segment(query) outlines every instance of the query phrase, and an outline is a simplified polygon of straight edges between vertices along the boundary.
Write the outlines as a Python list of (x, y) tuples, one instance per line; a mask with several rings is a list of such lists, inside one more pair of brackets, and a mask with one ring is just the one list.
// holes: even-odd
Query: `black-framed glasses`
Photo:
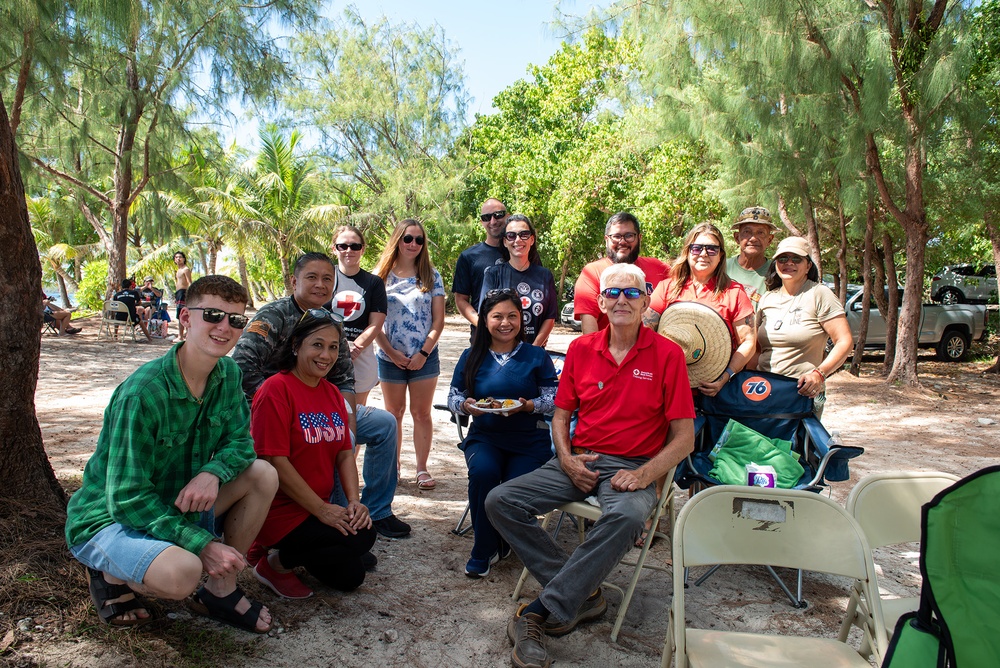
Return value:
[(494, 289), (486, 292), (485, 297), (490, 299), (502, 296), (510, 296), (515, 298), (519, 303), (520, 299), (518, 293), (512, 288), (503, 288), (499, 289)]
[(491, 220), (501, 220), (507, 216), (506, 210), (500, 210), (490, 213), (485, 213), (480, 215), (480, 220), (485, 223)]
[(407, 234), (402, 237), (402, 242), (405, 244), (415, 243), (418, 245), (422, 246), (425, 240), (424, 236), (415, 236)]
[(521, 230), (516, 232), (514, 231), (509, 231), (504, 233), (504, 237), (507, 241), (512, 242), (519, 237), (522, 240), (526, 240), (532, 237), (533, 233), (529, 230)]
[(243, 314), (233, 313), (229, 313), (222, 310), (210, 307), (187, 307), (189, 311), (199, 310), (202, 311), (202, 317), (203, 321), (213, 324), (217, 324), (221, 322), (224, 317), (228, 316), (228, 321), (230, 326), (236, 329), (244, 329), (247, 325), (250, 319), (249, 317)]
[(721, 247), (715, 244), (700, 244), (694, 243), (689, 245), (689, 254), (696, 255), (705, 254), (711, 257), (718, 255)]
[(631, 232), (625, 233), (619, 233), (608, 235), (606, 237), (616, 243), (619, 243), (623, 241), (630, 243), (636, 240), (638, 236), (637, 233)]
[(646, 291), (633, 287), (624, 288), (612, 287), (604, 289), (601, 293), (605, 298), (612, 299), (618, 299), (620, 295), (624, 294), (626, 298), (632, 300), (637, 299), (644, 295)]
[(783, 255), (774, 259), (776, 263), (781, 264), (791, 263), (795, 265), (798, 265), (803, 262), (805, 258), (799, 256), (793, 255)]
[(330, 311), (324, 308), (311, 308), (304, 311), (299, 321), (300, 325), (307, 317), (317, 320), (328, 320), (334, 324), (342, 324), (343, 318), (338, 314)]
[(336, 250), (341, 251), (360, 251), (364, 248), (363, 244), (359, 243), (336, 243), (335, 246)]

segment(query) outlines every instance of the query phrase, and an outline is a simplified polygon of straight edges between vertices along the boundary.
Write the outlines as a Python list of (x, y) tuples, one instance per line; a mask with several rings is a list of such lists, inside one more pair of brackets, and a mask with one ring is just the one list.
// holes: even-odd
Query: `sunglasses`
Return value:
[(405, 244), (415, 243), (418, 245), (422, 246), (425, 240), (423, 236), (415, 236), (407, 234), (402, 237), (402, 242)]
[(480, 220), (485, 223), (486, 222), (490, 222), (490, 220), (501, 220), (507, 216), (507, 212), (504, 210), (501, 210), (490, 213), (480, 214)]
[(341, 251), (361, 251), (364, 246), (360, 243), (336, 243), (335, 246), (336, 250)]
[(327, 320), (334, 324), (340, 324), (344, 321), (339, 315), (323, 308), (313, 308), (306, 310), (300, 318), (299, 323), (300, 324), (308, 317), (317, 320), (323, 321)]
[(713, 257), (719, 254), (721, 246), (713, 244), (691, 244), (689, 247), (689, 253), (693, 255), (699, 255), (704, 253), (710, 257)]
[(613, 287), (604, 289), (601, 293), (605, 298), (612, 299), (617, 299), (623, 293), (627, 299), (633, 300), (639, 298), (646, 293), (642, 290), (634, 287), (624, 288)]
[(512, 242), (519, 237), (522, 240), (526, 240), (532, 237), (533, 233), (529, 230), (522, 230), (517, 232), (512, 231), (508, 232), (505, 232), (504, 237), (507, 241)]
[(193, 311), (198, 310), (202, 311), (202, 317), (203, 321), (213, 324), (217, 324), (221, 322), (224, 317), (228, 316), (228, 321), (230, 326), (236, 329), (244, 329), (247, 325), (250, 319), (249, 317), (243, 314), (232, 313), (228, 313), (220, 309), (208, 307), (187, 307), (189, 311)]
[(491, 299), (497, 297), (504, 296), (508, 296), (515, 297), (519, 303), (520, 299), (519, 296), (515, 290), (511, 288), (503, 288), (501, 289), (496, 289), (490, 290), (486, 292), (485, 297)]
[(780, 264), (784, 264), (791, 263), (797, 265), (803, 262), (805, 258), (799, 256), (791, 255), (782, 255), (782, 256), (775, 258), (775, 262)]
[(638, 235), (632, 232), (627, 233), (606, 235), (606, 237), (616, 243), (619, 243), (623, 241), (631, 243), (636, 239)]

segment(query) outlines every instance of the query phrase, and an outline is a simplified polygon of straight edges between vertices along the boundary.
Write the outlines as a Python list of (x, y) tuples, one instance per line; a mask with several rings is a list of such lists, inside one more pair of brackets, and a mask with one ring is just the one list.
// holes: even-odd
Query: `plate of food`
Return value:
[(521, 406), (521, 402), (513, 399), (498, 399), (491, 397), (487, 397), (482, 399), (478, 399), (474, 404), (477, 409), (486, 413), (504, 413), (516, 409)]

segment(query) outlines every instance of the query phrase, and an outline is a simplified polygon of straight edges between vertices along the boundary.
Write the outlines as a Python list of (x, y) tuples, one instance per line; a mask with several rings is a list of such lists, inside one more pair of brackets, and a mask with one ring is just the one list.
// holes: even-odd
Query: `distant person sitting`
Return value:
[(57, 331), (57, 335), (76, 334), (82, 329), (69, 326), (71, 318), (72, 312), (55, 305), (52, 300), (48, 295), (42, 294), (43, 316), (43, 322), (48, 323), (54, 323)]
[(153, 286), (154, 281), (154, 277), (145, 277), (143, 287), (138, 290), (140, 294), (143, 320), (148, 321), (152, 318), (152, 314), (158, 309), (163, 295), (163, 290)]
[(120, 312), (115, 313), (115, 319), (122, 321), (129, 321), (135, 325), (139, 326), (146, 337), (147, 341), (151, 341), (151, 337), (145, 322), (140, 316), (137, 311), (138, 305), (141, 300), (141, 295), (133, 286), (133, 280), (126, 278), (121, 281), (121, 290), (114, 294), (113, 300), (122, 303), (128, 308), (128, 315)]
[(153, 313), (149, 323), (149, 328), (151, 335), (155, 338), (166, 338), (168, 335), (168, 324), (171, 320), (166, 304), (161, 302), (157, 310)]

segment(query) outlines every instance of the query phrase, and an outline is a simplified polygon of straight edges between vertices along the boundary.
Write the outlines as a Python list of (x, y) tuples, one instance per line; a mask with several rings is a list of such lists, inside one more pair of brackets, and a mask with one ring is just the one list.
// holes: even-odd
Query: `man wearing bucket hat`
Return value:
[(756, 310), (760, 299), (766, 290), (765, 285), (765, 278), (768, 262), (765, 254), (773, 240), (775, 232), (778, 228), (773, 224), (770, 210), (760, 206), (754, 206), (743, 209), (732, 226), (734, 238), (740, 249), (739, 255), (728, 260), (726, 266), (728, 276), (742, 285)]
[[(609, 327), (577, 338), (569, 346), (556, 396), (552, 432), (557, 456), (538, 469), (493, 488), (486, 500), (487, 517), (543, 587), (538, 599), (521, 606), (508, 623), (508, 637), (514, 644), (512, 660), (513, 666), (550, 666), (545, 636), (570, 633), (579, 623), (599, 618), (608, 608), (599, 585), (636, 541), (657, 499), (655, 483), (694, 449), (694, 409), (682, 352), (676, 344), (642, 326), (642, 315), (649, 302), (644, 272), (630, 263), (609, 265), (600, 275), (598, 305), (609, 320)], [(580, 545), (568, 556), (540, 526), (537, 517), (569, 501), (581, 501), (594, 494), (599, 498), (604, 514)], [(570, 416), (578, 410), (578, 425), (570, 437)]]
[(599, 288), (599, 278), (603, 270), (615, 263), (624, 263), (633, 264), (645, 273), (645, 289), (648, 296), (669, 273), (669, 265), (657, 258), (640, 256), (641, 244), (641, 231), (639, 221), (631, 213), (619, 212), (610, 217), (605, 228), (606, 257), (585, 266), (576, 282), (574, 290), (574, 316), (581, 321), (581, 330), (583, 334), (591, 333), (608, 326), (608, 319), (598, 306)]

